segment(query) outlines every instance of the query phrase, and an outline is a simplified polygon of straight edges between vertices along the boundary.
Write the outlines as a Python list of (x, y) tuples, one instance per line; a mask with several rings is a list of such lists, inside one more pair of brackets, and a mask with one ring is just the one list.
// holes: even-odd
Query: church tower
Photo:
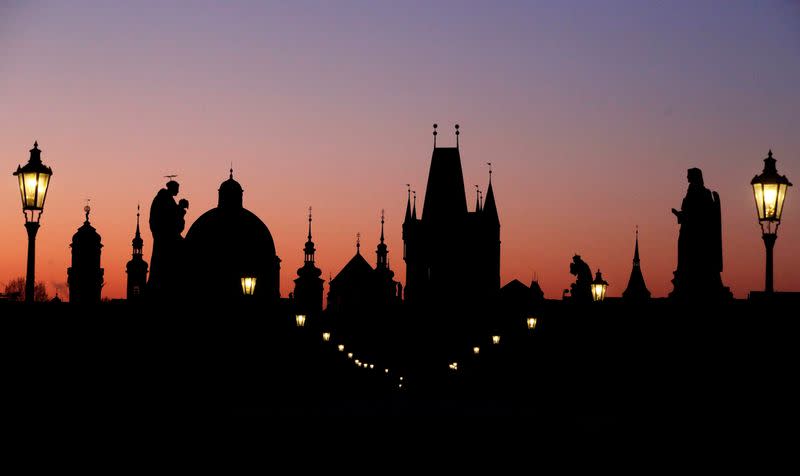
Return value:
[(72, 265), (68, 270), (68, 276), (69, 298), (71, 303), (80, 304), (95, 304), (100, 302), (104, 270), (100, 267), (101, 247), (102, 249), (101, 238), (89, 221), (90, 208), (88, 204), (84, 209), (86, 218), (84, 223), (73, 236), (71, 245)]
[(146, 287), (146, 281), (148, 270), (148, 264), (143, 258), (143, 239), (141, 238), (139, 220), (140, 215), (138, 205), (137, 208), (137, 222), (135, 236), (132, 241), (132, 259), (126, 264), (127, 282), (127, 297), (128, 301), (137, 301), (141, 299)]
[(622, 296), (625, 301), (632, 302), (640, 302), (648, 300), (650, 298), (651, 294), (647, 288), (641, 270), (638, 243), (638, 226), (636, 232), (635, 249), (633, 261), (633, 266), (627, 287), (623, 293)]
[(308, 234), (304, 249), (304, 265), (296, 271), (298, 276), (294, 281), (295, 283), (294, 298), (299, 312), (312, 315), (321, 313), (323, 301), (323, 286), (324, 280), (320, 279), (321, 274), (321, 270), (315, 266), (315, 246), (312, 240), (312, 220), (311, 207), (309, 207), (308, 220)]

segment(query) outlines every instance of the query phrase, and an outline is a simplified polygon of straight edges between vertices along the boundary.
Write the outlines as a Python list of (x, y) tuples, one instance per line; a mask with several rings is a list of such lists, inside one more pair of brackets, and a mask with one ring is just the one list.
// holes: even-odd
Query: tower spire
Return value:
[(459, 148), (459, 137), (460, 133), (459, 128), (460, 128), (459, 124), (455, 124), (455, 130), (457, 149)]
[(380, 243), (384, 243), (384, 222), (385, 216), (384, 209), (382, 209), (381, 212), (381, 228)]
[(406, 211), (405, 213), (404, 224), (409, 223), (411, 220), (411, 188), (410, 184), (406, 184), (407, 188), (407, 194), (408, 194)]
[(638, 230), (638, 225), (636, 225), (635, 238), (635, 251), (633, 261), (633, 265), (636, 267), (640, 266), (640, 259), (639, 255), (638, 238), (639, 233)]
[(480, 190), (478, 185), (476, 184), (475, 183), (476, 195), (476, 203), (475, 212), (479, 212), (480, 210)]
[(384, 236), (384, 230), (385, 212), (382, 208), (381, 213), (381, 230), (380, 241), (378, 245), (376, 250), (377, 262), (377, 269), (388, 268), (388, 248), (385, 243)]
[(357, 232), (357, 241), (356, 245), (357, 249), (357, 254), (360, 254), (360, 232)]
[(434, 150), (436, 147), (436, 140), (438, 132), (437, 133), (438, 124), (434, 123), (433, 126), (433, 142)]
[(312, 239), (311, 222), (312, 224), (312, 208), (313, 207), (309, 206), (308, 211), (308, 241), (310, 242)]
[(412, 220), (416, 221), (417, 219), (416, 204), (416, 200), (417, 196), (416, 195), (416, 191), (412, 191), (413, 195), (413, 205)]

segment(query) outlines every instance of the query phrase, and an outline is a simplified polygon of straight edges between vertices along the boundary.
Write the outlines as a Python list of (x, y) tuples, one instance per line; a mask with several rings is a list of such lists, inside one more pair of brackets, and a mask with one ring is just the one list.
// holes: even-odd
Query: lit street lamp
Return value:
[(241, 278), (241, 283), (243, 294), (246, 296), (253, 296), (256, 284), (256, 277), (247, 276)]
[(306, 315), (301, 314), (297, 314), (295, 317), (297, 327), (304, 327), (306, 322)]
[(18, 177), (26, 229), (28, 236), (28, 245), (27, 268), (25, 295), (26, 302), (33, 302), (34, 298), (35, 274), (35, 239), (39, 227), (39, 223), (45, 202), (46, 195), (52, 173), (51, 169), (43, 164), (41, 160), (41, 152), (38, 148), (38, 142), (35, 142), (30, 154), (29, 162), (23, 167), (18, 166), (13, 175)]
[(537, 318), (533, 317), (528, 317), (526, 323), (527, 321), (527, 326), (529, 330), (534, 330), (536, 327), (538, 322)]
[(773, 293), (773, 250), (776, 239), (788, 187), (792, 185), (786, 177), (778, 174), (776, 167), (776, 161), (773, 157), (771, 149), (769, 150), (768, 157), (764, 159), (764, 168), (761, 174), (754, 177), (751, 182), (754, 192), (759, 221), (762, 231), (762, 237), (766, 248), (765, 293)]
[(603, 301), (605, 297), (608, 284), (602, 277), (600, 270), (598, 269), (595, 279), (591, 283), (592, 296), (594, 301)]

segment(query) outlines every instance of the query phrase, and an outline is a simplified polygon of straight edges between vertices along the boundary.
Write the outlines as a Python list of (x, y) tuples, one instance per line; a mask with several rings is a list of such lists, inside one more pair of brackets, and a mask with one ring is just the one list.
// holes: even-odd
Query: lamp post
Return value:
[(38, 229), (52, 172), (51, 168), (44, 165), (41, 160), (41, 151), (38, 147), (38, 142), (34, 142), (34, 147), (30, 151), (30, 157), (28, 163), (24, 166), (19, 166), (13, 175), (18, 177), (23, 210), (28, 238), (27, 273), (26, 277), (25, 302), (34, 302), (35, 276), (35, 240)]
[(759, 222), (762, 230), (762, 238), (765, 244), (766, 252), (765, 293), (773, 293), (773, 250), (777, 235), (777, 230), (779, 226), (783, 209), (783, 205), (788, 188), (791, 184), (786, 176), (779, 175), (776, 168), (776, 162), (770, 149), (767, 156), (764, 160), (764, 168), (761, 174), (754, 177), (751, 182), (753, 188), (757, 209)]
[(595, 277), (591, 284), (592, 295), (594, 301), (603, 301), (605, 297), (606, 291), (608, 284), (602, 277), (600, 270), (598, 270)]

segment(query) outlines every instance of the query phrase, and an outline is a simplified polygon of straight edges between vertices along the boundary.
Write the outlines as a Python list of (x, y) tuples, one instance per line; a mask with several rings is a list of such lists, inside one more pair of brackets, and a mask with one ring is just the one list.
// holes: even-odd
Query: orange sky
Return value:
[[(771, 4), (756, 11), (707, 9), (688, 15), (692, 2), (654, 12), (629, 3), (622, 16), (557, 7), (534, 12), (531, 6), (452, 12), (441, 29), (420, 4), (407, 7), (419, 16), (389, 6), (304, 9), (287, 6), (196, 7), (188, 16), (181, 6), (90, 7), (46, 2), (1, 12), (0, 153), (8, 173), (0, 201), (0, 284), (25, 273), (26, 236), (13, 169), (26, 162), (34, 139), (39, 141), (44, 163), (55, 170), (37, 245), (37, 276), (64, 297), (71, 236), (82, 223), (85, 198), (91, 198), (93, 224), (103, 236), (104, 297), (123, 297), (137, 202), (146, 210), (167, 174), (178, 174), (182, 196), (190, 199), (187, 224), (216, 204), (216, 191), (231, 163), (245, 191), (244, 206), (261, 217), (273, 234), (282, 263), (282, 295), (287, 295), (303, 256), (307, 206), (314, 206), (314, 239), (324, 279), (340, 270), (355, 251), (355, 233), (361, 232), (364, 252), (374, 264), (381, 208), (386, 209), (386, 232), (392, 266), (404, 282), (401, 231), (408, 182), (414, 184), (422, 203), (431, 153), (431, 123), (439, 122), (441, 146), (453, 145), (452, 124), (461, 124), (461, 153), (469, 204), (474, 204), (474, 183), (486, 188), (488, 160), (494, 164), (493, 181), (501, 219), (502, 284), (516, 278), (528, 283), (536, 272), (547, 297), (557, 298), (573, 279), (567, 266), (576, 251), (610, 282), (609, 296), (621, 295), (630, 273), (635, 225), (639, 224), (642, 265), (646, 283), (656, 297), (668, 293), (675, 264), (678, 227), (669, 209), (679, 207), (686, 190), (686, 168), (701, 167), (708, 187), (720, 193), (723, 213), (724, 281), (738, 298), (763, 287), (764, 253), (749, 180), (761, 171), (768, 148), (774, 151), (779, 172), (800, 181), (800, 117), (797, 11)], [(789, 193), (775, 251), (775, 288), (800, 291), (800, 204), (793, 188)], [(150, 256), (152, 239), (146, 232), (145, 255)]]

